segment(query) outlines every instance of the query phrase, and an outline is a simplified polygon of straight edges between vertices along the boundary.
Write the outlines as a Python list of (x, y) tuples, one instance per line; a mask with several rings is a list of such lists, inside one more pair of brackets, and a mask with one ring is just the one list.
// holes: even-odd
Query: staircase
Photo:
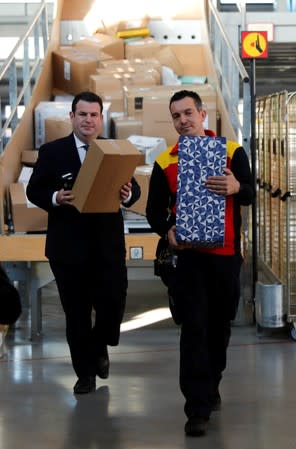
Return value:
[(0, 71), (0, 102), (1, 112), (0, 135), (0, 153), (2, 152), (11, 135), (19, 122), (23, 112), (31, 97), (31, 93), (37, 78), (40, 72), (41, 66), (47, 46), (48, 38), (49, 11), (52, 18), (53, 7), (53, 3), (44, 1), (38, 2), (0, 3), (0, 45), (1, 51), (0, 60), (1, 64)]

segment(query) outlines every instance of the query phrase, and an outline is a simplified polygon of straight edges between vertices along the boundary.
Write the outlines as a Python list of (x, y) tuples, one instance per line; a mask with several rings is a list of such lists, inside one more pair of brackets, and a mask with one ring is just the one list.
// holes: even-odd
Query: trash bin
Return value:
[(279, 283), (273, 284), (265, 284), (261, 282), (257, 282), (256, 285), (255, 298), (256, 320), (258, 324), (262, 327), (269, 328), (277, 328), (285, 326), (285, 314), (283, 302), (283, 285)]

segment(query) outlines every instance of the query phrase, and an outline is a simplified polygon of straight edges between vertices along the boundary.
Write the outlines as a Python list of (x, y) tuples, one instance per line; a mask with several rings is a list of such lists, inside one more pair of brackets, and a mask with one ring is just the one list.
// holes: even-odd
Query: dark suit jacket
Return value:
[[(49, 259), (68, 263), (94, 259), (100, 257), (116, 259), (125, 257), (125, 245), (123, 219), (121, 210), (115, 213), (81, 213), (73, 206), (52, 206), (52, 199), (53, 193), (62, 188), (62, 175), (71, 172), (75, 180), (81, 165), (73, 134), (68, 136), (45, 144), (39, 149), (39, 156), (27, 187), (27, 196), (30, 201), (48, 212), (48, 225), (45, 254)], [(140, 187), (132, 177), (132, 198), (126, 206), (131, 206), (140, 196)]]

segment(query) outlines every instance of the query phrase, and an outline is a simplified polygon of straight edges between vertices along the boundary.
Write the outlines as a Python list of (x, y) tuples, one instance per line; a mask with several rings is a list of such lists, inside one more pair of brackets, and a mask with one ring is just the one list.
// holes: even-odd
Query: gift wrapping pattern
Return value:
[(178, 157), (178, 177), (177, 184), (176, 237), (178, 242), (189, 242), (198, 247), (222, 247), (224, 242), (225, 205), (226, 201), (224, 196), (215, 194), (206, 189), (205, 184), (206, 179), (210, 176), (224, 175), (223, 169), (226, 167), (226, 138), (222, 137), (192, 136), (180, 136), (179, 140)]

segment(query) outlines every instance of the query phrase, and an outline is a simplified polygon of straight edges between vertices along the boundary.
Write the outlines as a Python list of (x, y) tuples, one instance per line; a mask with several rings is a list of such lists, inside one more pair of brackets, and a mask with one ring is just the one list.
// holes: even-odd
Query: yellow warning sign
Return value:
[(241, 35), (242, 41), (242, 58), (268, 58), (268, 46), (267, 33), (266, 31), (250, 32), (243, 31)]

